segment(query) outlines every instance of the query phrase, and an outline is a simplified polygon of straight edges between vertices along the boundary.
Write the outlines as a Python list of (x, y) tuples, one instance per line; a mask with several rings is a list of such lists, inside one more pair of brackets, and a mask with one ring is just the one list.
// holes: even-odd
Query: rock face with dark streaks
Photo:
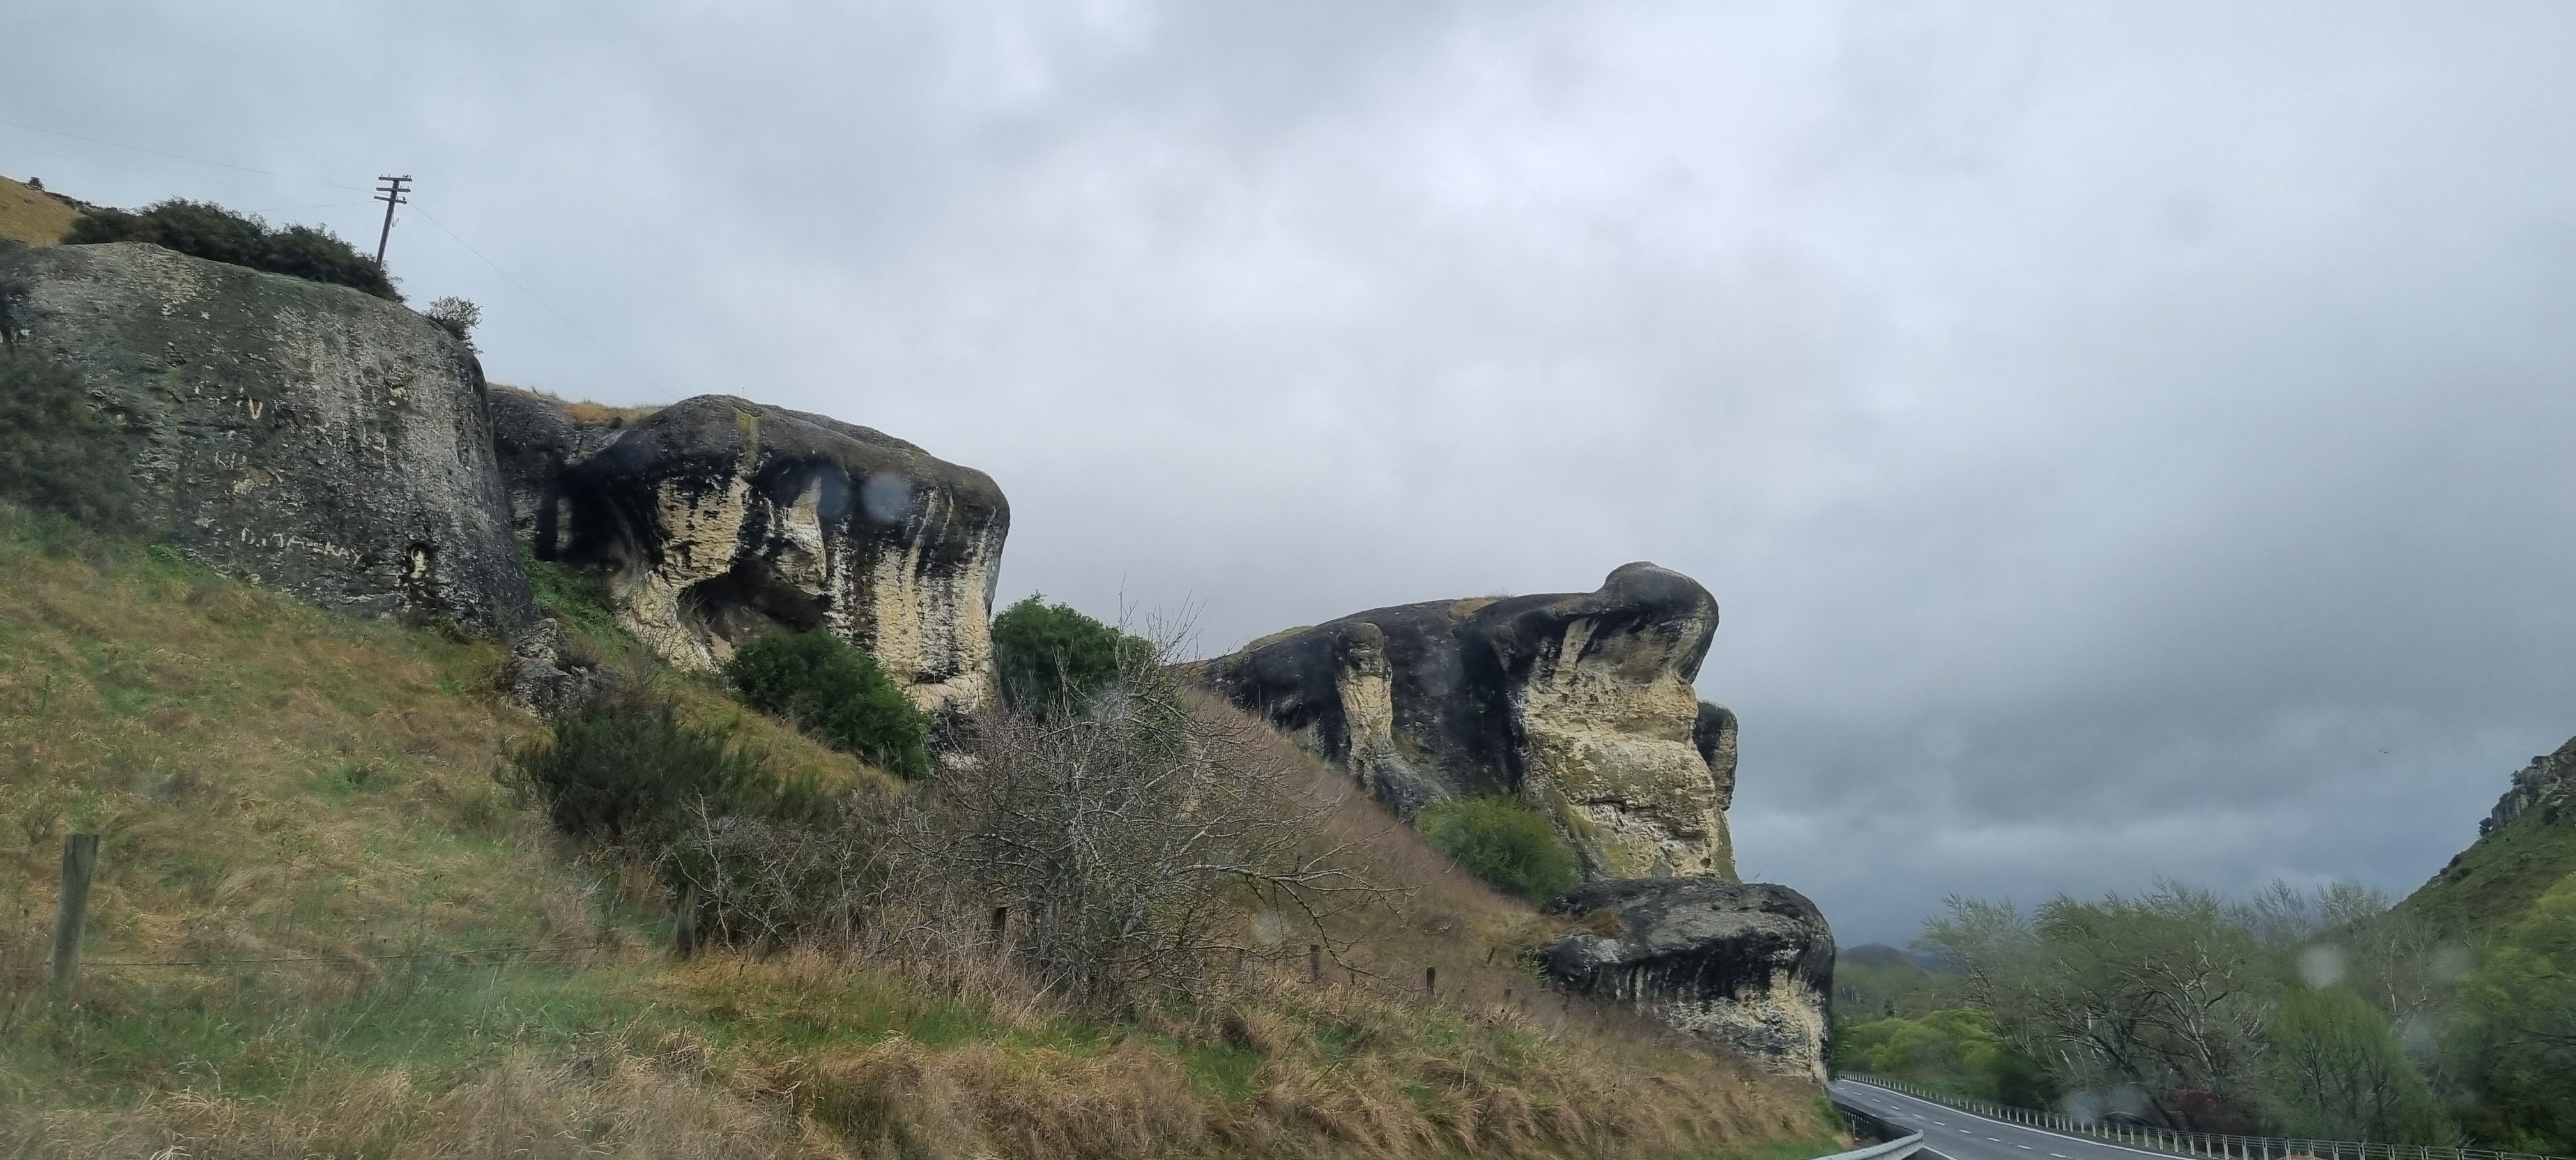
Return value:
[(615, 428), (577, 422), (553, 399), (503, 392), (499, 438), (514, 519), (538, 556), (608, 570), (618, 613), (627, 628), (669, 662), (684, 668), (709, 668), (729, 657), (736, 643), (761, 630), (827, 628), (873, 655), (922, 708), (936, 711), (980, 708), (992, 695), (989, 620), (1009, 511), (1002, 493), (984, 473), (938, 460), (910, 442), (826, 417), (722, 396), (694, 397)]
[(583, 461), (618, 437), (625, 423), (580, 422), (562, 400), (497, 384), (487, 393), (494, 431), (495, 452), (514, 534), (540, 559), (555, 560), (569, 543), (572, 516), (562, 477), (566, 469)]
[(472, 352), (442, 328), (400, 305), (349, 289), (194, 258), (142, 242), (33, 248), (0, 241), (0, 280), (12, 298), (5, 313), (13, 340), (79, 370), (97, 401), (130, 431), (134, 472), (155, 534), (197, 561), (261, 585), (346, 613), (442, 615), (481, 631), (515, 636), (537, 619), (496, 472), (482, 372)]
[(1830, 1001), (1835, 948), (1829, 925), (1809, 899), (1785, 886), (1670, 878), (1589, 883), (1552, 900), (1545, 909), (1575, 922), (1565, 935), (1539, 955), (1540, 969), (1559, 986), (1597, 1000), (1628, 1006), (1681, 1031), (1720, 1045), (1765, 1068), (1823, 1081), (1830, 1050)]
[(1589, 879), (1694, 875), (1732, 880), (1735, 873), (1725, 814), (1735, 785), (1736, 721), (1731, 711), (1699, 701), (1692, 685), (1719, 620), (1715, 599), (1691, 578), (1647, 562), (1618, 568), (1592, 593), (1438, 601), (1378, 609), (1275, 635), (1198, 667), (1201, 676), (1239, 705), (1266, 716), (1315, 754), (1341, 765), (1404, 817), (1437, 800), (1486, 793), (1513, 793), (1547, 812), (1575, 850)]

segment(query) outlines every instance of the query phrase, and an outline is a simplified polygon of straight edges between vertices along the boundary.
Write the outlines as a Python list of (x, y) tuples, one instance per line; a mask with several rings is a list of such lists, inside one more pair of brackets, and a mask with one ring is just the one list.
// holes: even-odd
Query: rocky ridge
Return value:
[(2568, 815), (2571, 803), (2576, 803), (2576, 738), (2572, 738), (2552, 753), (2535, 756), (2527, 766), (2514, 775), (2509, 788), (2501, 797), (2488, 818), (2480, 821), (2480, 836), (2490, 835), (2506, 827), (2526, 812), (2538, 811), (2545, 820), (2554, 822)]
[[(593, 421), (546, 397), (490, 389), (469, 347), (414, 312), (352, 290), (212, 263), (143, 244), (35, 248), (0, 242), (8, 337), (74, 366), (131, 435), (135, 468), (158, 534), (194, 560), (350, 614), (440, 617), (514, 641), (509, 687), (524, 704), (557, 709), (595, 693), (606, 675), (563, 665), (557, 632), (535, 609), (520, 552), (605, 572), (624, 625), (675, 666), (711, 667), (751, 632), (829, 628), (874, 655), (926, 710), (971, 711), (992, 697), (989, 622), (1009, 507), (990, 478), (875, 430), (729, 396), (700, 396), (643, 416)], [(1549, 812), (1595, 881), (1550, 906), (1573, 924), (1541, 963), (1563, 987), (1615, 1001), (1794, 1073), (1820, 1068), (1833, 941), (1811, 904), (1785, 887), (1737, 885), (1726, 821), (1736, 766), (1736, 717), (1691, 690), (1719, 620), (1715, 599), (1687, 576), (1643, 562), (1616, 569), (1594, 593), (1441, 601), (1374, 610), (1266, 639), (1198, 670), (1236, 702), (1260, 712), (1408, 817), (1431, 801), (1483, 793), (1515, 793)]]

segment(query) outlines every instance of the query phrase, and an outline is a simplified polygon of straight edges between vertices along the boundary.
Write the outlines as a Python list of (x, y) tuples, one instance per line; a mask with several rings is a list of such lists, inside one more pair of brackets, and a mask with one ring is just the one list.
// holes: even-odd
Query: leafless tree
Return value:
[[(941, 772), (909, 843), (908, 858), (930, 890), (945, 896), (949, 913), (968, 913), (974, 900), (1007, 909), (1009, 949), (1076, 1003), (1112, 1006), (1133, 997), (1138, 988), (1194, 991), (1211, 967), (1324, 941), (1325, 920), (1341, 909), (1380, 901), (1392, 891), (1352, 870), (1354, 849), (1327, 841), (1323, 823), (1334, 801), (1300, 794), (1307, 781), (1267, 767), (1262, 748), (1222, 715), (1194, 712), (1158, 656), (1138, 652), (1086, 713), (1051, 720), (999, 710), (972, 722), (962, 754)], [(1269, 937), (1258, 937), (1246, 914), (1267, 914)], [(1281, 920), (1313, 937), (1285, 937)]]

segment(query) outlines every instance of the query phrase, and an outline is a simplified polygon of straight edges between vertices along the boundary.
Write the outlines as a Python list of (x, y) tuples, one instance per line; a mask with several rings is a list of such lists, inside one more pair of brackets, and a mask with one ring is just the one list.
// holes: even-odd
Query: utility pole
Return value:
[(406, 187), (412, 180), (409, 175), (399, 176), (379, 176), (382, 183), (374, 199), (386, 202), (387, 207), (376, 260), (381, 270), (384, 264), (385, 253), (396, 205), (407, 202)]

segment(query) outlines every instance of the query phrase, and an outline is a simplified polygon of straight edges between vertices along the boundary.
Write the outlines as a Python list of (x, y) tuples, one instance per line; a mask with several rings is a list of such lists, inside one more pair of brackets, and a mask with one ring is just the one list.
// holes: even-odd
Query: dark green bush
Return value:
[(993, 620), (992, 633), (995, 663), (1004, 700), (1008, 705), (1045, 719), (1084, 710), (1119, 676), (1122, 666), (1148, 662), (1154, 651), (1151, 644), (1060, 603), (1044, 605), (1042, 594), (1034, 594), (1007, 609)]
[(134, 522), (136, 495), (124, 431), (92, 404), (83, 381), (74, 370), (28, 349), (0, 350), (0, 496), (37, 510), (55, 513), (102, 532), (128, 530)]
[(790, 720), (807, 733), (906, 778), (921, 777), (930, 771), (927, 718), (889, 679), (875, 660), (826, 630), (762, 635), (741, 646), (723, 669), (728, 682), (746, 705)]
[(1438, 802), (1420, 811), (1415, 823), (1427, 842), (1497, 889), (1534, 902), (1546, 900), (1578, 884), (1579, 870), (1572, 854), (1541, 813), (1516, 800), (1501, 796)]
[(298, 225), (272, 231), (260, 217), (239, 214), (214, 204), (171, 199), (137, 212), (112, 209), (90, 209), (76, 219), (61, 241), (67, 245), (130, 241), (149, 242), (192, 256), (327, 283), (349, 286), (396, 303), (402, 300), (381, 266), (325, 229)]
[(757, 760), (729, 749), (723, 737), (694, 730), (680, 722), (671, 704), (642, 693), (628, 693), (556, 720), (551, 744), (532, 746), (517, 755), (515, 766), (560, 832), (606, 844), (656, 850), (676, 838), (694, 805), (706, 803), (726, 813), (761, 801), (766, 782)]

